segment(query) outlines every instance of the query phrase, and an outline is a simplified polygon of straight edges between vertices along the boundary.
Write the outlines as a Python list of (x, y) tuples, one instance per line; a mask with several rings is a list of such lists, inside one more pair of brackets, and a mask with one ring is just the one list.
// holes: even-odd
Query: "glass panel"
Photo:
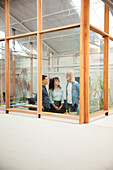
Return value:
[(79, 0), (56, 0), (58, 1), (54, 0), (42, 0), (42, 23), (43, 29), (47, 29), (61, 26), (69, 25), (71, 24), (80, 23), (80, 13), (81, 1)]
[(110, 7), (109, 16), (109, 33), (112, 37), (113, 35), (113, 11)]
[(37, 36), (31, 36), (33, 37), (28, 37), (12, 40), (10, 40), (10, 82), (10, 106), (15, 108), (28, 109), (32, 109), (36, 110), (36, 105), (37, 101), (35, 101), (35, 97), (37, 92)]
[(90, 3), (90, 24), (93, 25), (98, 28), (102, 30), (104, 30), (104, 3), (100, 0), (91, 0)]
[(2, 41), (0, 43), (0, 105), (1, 107), (5, 107), (5, 43), (6, 42)]
[(5, 36), (5, 30), (4, 17), (4, 0), (1, 0), (0, 3), (0, 38), (4, 38)]
[(113, 41), (110, 40), (109, 43), (109, 107), (113, 107)]
[(15, 29), (15, 35), (20, 34), (21, 34), (29, 32), (37, 31), (37, 0), (23, 0), (25, 1), (17, 0), (10, 0), (9, 4), (10, 6), (10, 35), (14, 35), (14, 31), (13, 33), (12, 29)]
[[(75, 114), (73, 115), (79, 114), (79, 108), (78, 110), (76, 109), (80, 107), (77, 105), (79, 104), (75, 105), (75, 100), (77, 103), (77, 98), (79, 97), (79, 93), (80, 87), (79, 89), (80, 73), (80, 30), (81, 29), (77, 28), (76, 29), (72, 29), (63, 31), (56, 32), (44, 34), (43, 37), (43, 55), (42, 74), (47, 75), (48, 83), (46, 87), (48, 91), (50, 103), (51, 103), (51, 107), (50, 111), (52, 112), (68, 114)], [(57, 85), (60, 84), (61, 88)], [(59, 109), (61, 105), (62, 109)], [(69, 82), (70, 80), (70, 84), (68, 84)], [(45, 105), (44, 100), (43, 103)], [(70, 78), (71, 75), (71, 80)], [(63, 103), (63, 108), (62, 106)]]
[(103, 71), (104, 59), (104, 40), (102, 36), (94, 32), (90, 31), (90, 48), (89, 65), (89, 109), (90, 113), (104, 109), (103, 108), (103, 75), (104, 69)]

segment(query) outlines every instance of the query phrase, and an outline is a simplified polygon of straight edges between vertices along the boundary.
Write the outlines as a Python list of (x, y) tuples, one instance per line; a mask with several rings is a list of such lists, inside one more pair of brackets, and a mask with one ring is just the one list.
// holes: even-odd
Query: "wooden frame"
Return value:
[(89, 121), (89, 0), (81, 0), (81, 9), (80, 32), (80, 123), (88, 123)]
[(4, 3), (5, 1), (5, 11), (4, 11), (5, 13), (5, 91), (6, 89), (5, 94), (6, 108), (6, 114), (7, 112), (7, 108), (10, 108), (10, 65), (9, 50), (9, 40), (6, 39), (7, 36), (8, 38), (9, 34), (9, 0), (5, 0)]
[[(89, 118), (94, 117), (94, 115), (105, 114), (105, 112), (109, 111), (108, 94), (108, 83), (109, 73), (108, 75), (109, 69), (109, 39), (113, 41), (113, 37), (109, 35), (109, 8), (106, 4), (105, 6), (105, 10), (104, 15), (105, 13), (104, 24), (104, 31), (101, 30), (90, 24), (89, 23), (89, 8), (90, 0), (81, 0), (81, 16), (80, 23), (64, 26), (59, 27), (45, 30), (42, 30), (42, 0), (37, 0), (37, 31), (18, 35), (10, 36), (9, 35), (9, 0), (4, 0), (5, 4), (5, 38), (1, 38), (0, 41), (5, 41), (5, 77), (6, 99), (6, 106), (5, 111), (15, 111), (27, 113), (37, 113), (38, 118), (40, 114), (54, 116), (72, 118), (76, 118), (76, 116), (72, 115), (63, 115), (50, 113), (46, 112), (42, 112), (42, 36), (43, 34), (52, 32), (59, 31), (76, 28), (80, 27), (80, 116), (77, 117), (77, 119), (80, 118), (80, 123), (87, 123), (89, 122)], [(9, 44), (9, 40), (14, 39), (16, 39), (30, 36), (34, 36), (35, 35), (37, 36), (37, 40), (38, 62), (37, 69), (38, 73), (37, 82), (38, 86), (37, 90), (38, 98), (38, 102), (37, 111), (31, 111), (27, 110), (15, 109), (10, 108), (10, 65)], [(100, 111), (95, 113), (89, 114), (89, 30), (91, 30), (103, 36), (104, 38), (104, 111)], [(31, 64), (31, 80), (33, 75), (32, 70), (32, 61)], [(32, 91), (33, 87), (31, 81), (31, 98), (32, 96)], [(4, 111), (4, 108), (0, 108), (3, 109)]]
[(30, 42), (30, 51), (31, 55), (30, 62), (30, 96), (32, 99), (33, 95), (33, 44), (34, 43)]
[[(108, 85), (109, 79), (108, 81), (109, 77), (109, 37), (107, 36), (105, 37), (104, 38), (104, 96), (103, 94), (104, 98), (104, 110), (108, 110), (109, 106), (109, 94)], [(109, 35), (109, 8), (106, 4), (105, 6), (105, 10), (104, 15), (105, 13), (104, 20), (104, 31), (108, 33)]]
[(37, 104), (37, 116), (40, 117), (40, 113), (42, 112), (42, 34), (38, 33), (42, 30), (42, 0), (37, 0), (37, 33), (38, 31), (37, 37), (37, 41), (38, 51), (37, 49), (38, 53), (38, 60), (37, 67), (38, 77), (37, 82), (38, 80), (37, 85), (38, 83), (37, 94), (38, 94), (37, 97), (38, 95), (37, 101), (38, 99)]

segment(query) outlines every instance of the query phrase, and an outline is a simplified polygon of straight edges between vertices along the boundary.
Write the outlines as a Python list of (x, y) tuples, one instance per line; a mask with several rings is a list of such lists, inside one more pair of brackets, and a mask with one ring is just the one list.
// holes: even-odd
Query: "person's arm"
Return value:
[(75, 103), (78, 104), (79, 104), (80, 94), (79, 95), (80, 90), (80, 86), (78, 82), (77, 84), (78, 96), (78, 97)]
[(61, 94), (62, 97), (61, 102), (61, 106), (59, 108), (60, 110), (63, 106), (64, 102), (64, 96), (63, 89), (61, 89), (62, 96)]
[(54, 104), (53, 98), (53, 94), (52, 90), (49, 90), (49, 96), (51, 104)]

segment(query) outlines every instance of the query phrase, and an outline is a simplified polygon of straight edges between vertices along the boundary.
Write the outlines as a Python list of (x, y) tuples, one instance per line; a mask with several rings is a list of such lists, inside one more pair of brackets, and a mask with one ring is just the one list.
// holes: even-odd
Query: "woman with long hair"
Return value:
[(58, 77), (53, 77), (55, 78), (50, 79), (49, 86), (49, 94), (51, 105), (51, 112), (62, 113), (66, 112), (65, 111), (64, 107), (63, 109), (64, 99), (63, 90), (60, 85), (60, 83), (59, 85), (60, 81)]

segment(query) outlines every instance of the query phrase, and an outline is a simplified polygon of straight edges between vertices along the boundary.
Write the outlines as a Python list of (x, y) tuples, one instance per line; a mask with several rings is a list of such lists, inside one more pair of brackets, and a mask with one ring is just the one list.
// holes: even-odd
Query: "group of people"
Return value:
[[(76, 81), (75, 80), (74, 76), (72, 72), (67, 72), (66, 75), (67, 82), (66, 89), (66, 108), (64, 105), (64, 97), (63, 90), (60, 85), (60, 81), (58, 77), (53, 77), (55, 78), (50, 79), (49, 84), (49, 95), (46, 88), (47, 83), (48, 85), (48, 80), (46, 75), (42, 75), (42, 110), (45, 111), (50, 112), (63, 113), (67, 110), (70, 110), (70, 112), (76, 112), (78, 108), (79, 98), (79, 83)], [(35, 97), (35, 101), (37, 101), (37, 94)]]

